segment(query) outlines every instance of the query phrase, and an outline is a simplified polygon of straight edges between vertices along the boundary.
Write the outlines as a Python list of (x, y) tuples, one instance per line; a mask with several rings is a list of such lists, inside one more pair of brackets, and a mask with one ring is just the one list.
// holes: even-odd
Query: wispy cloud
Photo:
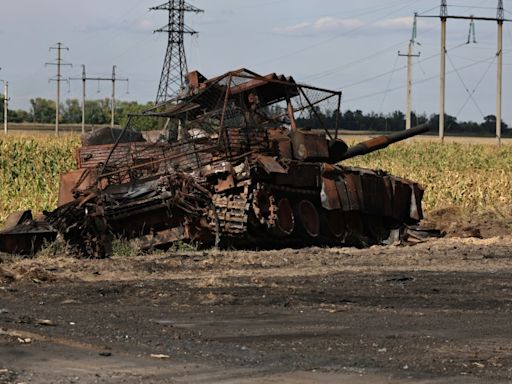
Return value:
[(157, 25), (153, 22), (155, 21), (146, 18), (142, 18), (142, 19), (133, 20), (132, 22), (128, 23), (128, 28), (138, 32), (149, 32), (154, 30), (157, 29)]
[[(312, 21), (307, 21), (293, 25), (281, 27), (277, 27), (273, 29), (273, 33), (292, 35), (307, 35), (339, 31), (346, 31), (365, 28), (368, 30), (393, 30), (398, 31), (411, 29), (413, 24), (413, 17), (401, 17), (382, 20), (371, 23), (361, 19), (345, 18), (322, 17)], [(419, 20), (419, 26), (425, 28), (431, 28), (427, 21)]]
[[(381, 29), (398, 30), (407, 30), (412, 28), (413, 22), (413, 17), (399, 17), (397, 18), (387, 19), (373, 23), (373, 27)], [(420, 20), (419, 24), (424, 25), (425, 23)]]
[(350, 29), (359, 28), (364, 26), (364, 22), (358, 19), (342, 19), (330, 17), (324, 17), (317, 20), (313, 23), (314, 28), (319, 31), (326, 31), (342, 29)]
[(79, 25), (75, 28), (81, 32), (94, 32), (113, 31), (117, 30), (122, 31), (136, 33), (146, 33), (151, 32), (159, 27), (153, 20), (146, 18), (136, 18), (138, 19), (127, 20), (123, 20), (119, 22), (113, 22), (106, 20), (100, 20), (91, 22), (86, 24)]

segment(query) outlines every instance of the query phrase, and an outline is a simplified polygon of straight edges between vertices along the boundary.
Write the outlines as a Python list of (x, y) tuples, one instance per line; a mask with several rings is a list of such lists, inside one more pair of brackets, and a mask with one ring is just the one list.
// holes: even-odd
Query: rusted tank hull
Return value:
[[(104, 257), (110, 255), (112, 239), (117, 236), (129, 239), (138, 237), (140, 246), (147, 248), (168, 246), (177, 241), (193, 242), (207, 247), (215, 244), (262, 248), (292, 246), (327, 245), (368, 245), (385, 243), (393, 230), (416, 224), (422, 219), (421, 201), (423, 189), (416, 183), (379, 172), (364, 169), (332, 166), (324, 163), (290, 162), (286, 174), (277, 169), (269, 172), (269, 165), (256, 162), (250, 173), (245, 170), (232, 174), (230, 186), (217, 193), (211, 193), (193, 178), (184, 174), (180, 174), (110, 189), (63, 206), (48, 215), (48, 221), (65, 234), (65, 238), (83, 254), (95, 257)], [(221, 184), (225, 179), (222, 175), (218, 175)]]

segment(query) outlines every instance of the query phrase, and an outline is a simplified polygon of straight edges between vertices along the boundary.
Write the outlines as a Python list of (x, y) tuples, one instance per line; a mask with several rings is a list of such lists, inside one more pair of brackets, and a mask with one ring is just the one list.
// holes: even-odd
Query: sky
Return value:
[[(439, 0), (188, 0), (191, 4), (206, 11), (200, 14), (187, 14), (186, 23), (200, 34), (186, 37), (186, 50), (189, 70), (197, 69), (207, 77), (213, 77), (231, 70), (245, 67), (262, 74), (275, 72), (293, 76), (297, 81), (343, 92), (343, 109), (359, 109), (365, 112), (386, 113), (396, 110), (405, 110), (406, 58), (398, 56), (398, 51), (405, 55), (411, 38), (414, 12), (424, 15), (439, 15)], [(146, 102), (155, 100), (167, 42), (166, 34), (152, 32), (167, 23), (167, 13), (160, 11), (149, 11), (150, 7), (158, 5), (165, 0), (1, 0), (0, 37), (0, 78), (10, 82), (11, 108), (29, 109), (29, 100), (36, 97), (55, 98), (55, 84), (48, 81), (55, 73), (55, 67), (44, 64), (55, 60), (55, 51), (48, 50), (59, 41), (70, 49), (63, 52), (63, 60), (74, 65), (63, 69), (63, 77), (81, 77), (81, 64), (86, 65), (88, 76), (110, 76), (113, 64), (117, 66), (117, 76), (130, 78), (129, 93), (125, 83), (118, 83), (117, 94), (119, 99)], [(495, 22), (476, 22), (476, 44), (467, 44), (469, 20), (448, 20), (447, 96), (447, 112), (461, 120), (483, 121), (483, 117), (496, 112), (496, 77), (497, 28)], [(440, 22), (438, 18), (419, 18), (415, 52), (422, 55), (414, 60), (413, 110), (419, 113), (436, 114), (439, 109), (439, 84)], [(503, 120), (512, 124), (512, 59), (512, 25), (504, 24), (504, 69)], [(495, 17), (498, 0), (448, 0), (448, 12), (452, 15)], [(88, 100), (110, 97), (110, 84), (88, 82)], [(63, 86), (61, 99), (81, 97), (81, 82), (77, 81)], [(505, 16), (512, 18), (512, 0), (504, 0)]]

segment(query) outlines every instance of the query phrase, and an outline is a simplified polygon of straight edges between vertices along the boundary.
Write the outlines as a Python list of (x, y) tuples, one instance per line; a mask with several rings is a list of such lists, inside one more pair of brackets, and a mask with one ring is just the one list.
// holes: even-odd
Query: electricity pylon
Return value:
[(162, 71), (156, 100), (156, 104), (162, 103), (178, 95), (180, 91), (185, 87), (184, 77), (188, 71), (184, 46), (184, 38), (185, 34), (194, 35), (198, 33), (184, 24), (185, 12), (199, 13), (204, 11), (186, 3), (185, 0), (170, 0), (163, 4), (149, 9), (152, 10), (164, 10), (168, 11), (168, 25), (154, 31), (154, 33), (159, 32), (164, 32), (168, 34), (168, 42), (167, 49)]

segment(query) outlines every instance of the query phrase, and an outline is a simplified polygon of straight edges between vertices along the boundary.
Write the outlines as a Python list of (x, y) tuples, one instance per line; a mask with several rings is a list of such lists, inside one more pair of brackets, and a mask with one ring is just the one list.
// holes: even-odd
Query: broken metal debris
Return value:
[[(177, 98), (138, 115), (133, 115), (122, 132), (102, 132), (89, 139), (85, 138), (76, 153), (77, 170), (61, 176), (58, 208), (45, 214), (45, 220), (37, 222), (22, 214), (12, 218), (16, 225), (0, 234), (1, 251), (32, 254), (46, 239), (54, 238), (58, 234), (81, 254), (90, 257), (108, 257), (112, 251), (112, 239), (116, 236), (139, 239), (143, 248), (164, 247), (178, 241), (196, 242), (203, 245), (225, 244), (265, 248), (287, 246), (326, 245), (354, 245), (363, 246), (394, 241), (404, 233), (418, 237), (405, 228), (419, 223), (423, 216), (421, 204), (424, 189), (416, 183), (381, 171), (337, 165), (340, 161), (369, 153), (428, 130), (425, 125), (386, 137), (378, 137), (350, 148), (338, 137), (341, 92), (300, 84), (291, 77), (273, 74), (261, 76), (243, 68), (209, 80), (197, 72), (188, 73), (186, 87)], [(165, 132), (157, 142), (148, 142), (134, 132), (143, 119), (158, 119)], [(331, 122), (325, 122), (317, 110), (333, 110)], [(303, 128), (313, 120), (317, 129)], [(12, 239), (19, 232), (20, 238)]]

